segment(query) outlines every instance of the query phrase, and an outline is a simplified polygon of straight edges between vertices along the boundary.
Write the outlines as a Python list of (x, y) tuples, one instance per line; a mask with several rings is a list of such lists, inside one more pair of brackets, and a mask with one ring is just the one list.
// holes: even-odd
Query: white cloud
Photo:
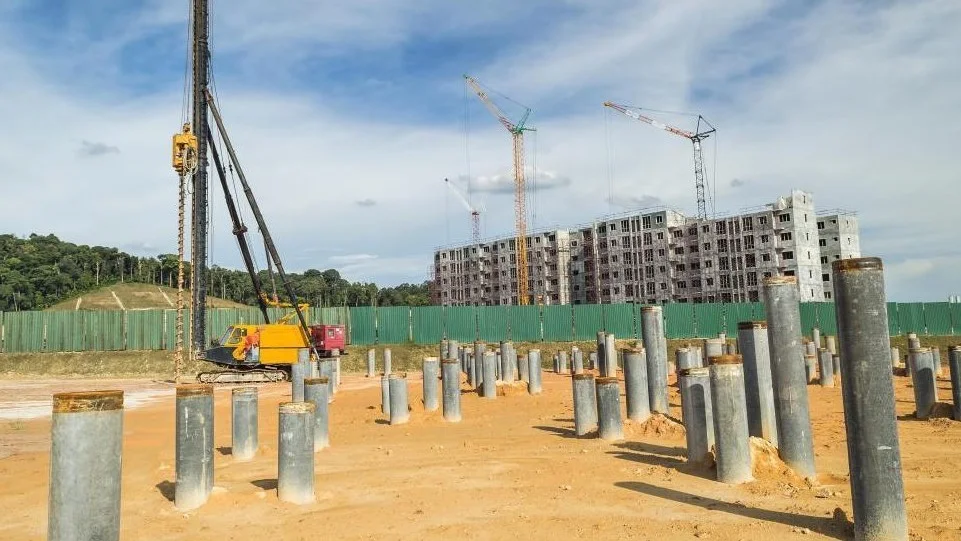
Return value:
[[(512, 172), (507, 173), (500, 173), (488, 176), (477, 176), (468, 183), (466, 175), (459, 176), (458, 181), (462, 186), (470, 185), (472, 192), (499, 194), (513, 194), (515, 190), (515, 180)], [(531, 170), (525, 176), (525, 190), (531, 192), (538, 190), (551, 190), (569, 186), (572, 181), (569, 177), (549, 171), (537, 171), (536, 176)]]
[[(702, 113), (719, 129), (704, 148), (719, 213), (764, 204), (795, 187), (812, 191), (819, 208), (841, 207), (860, 211), (863, 253), (885, 258), (890, 296), (893, 300), (938, 299), (961, 291), (957, 268), (961, 235), (951, 222), (961, 186), (956, 147), (961, 137), (961, 65), (956, 61), (961, 4), (935, 0), (888, 4), (823, 3), (814, 8), (757, 0), (716, 4), (608, 2), (558, 25), (540, 27), (531, 40), (463, 69), (533, 109), (537, 132), (527, 135), (528, 168), (542, 173), (529, 206), (531, 228), (582, 223), (612, 210), (612, 203), (641, 206), (648, 201), (694, 211), (691, 143), (602, 109), (603, 100)], [(291, 270), (332, 265), (382, 284), (425, 279), (434, 246), (470, 239), (470, 219), (441, 183), (444, 177), (476, 176), (485, 236), (511, 233), (514, 207), (501, 193), (511, 191), (511, 140), (494, 119), (471, 114), (470, 161), (465, 160), (463, 126), (445, 118), (419, 123), (341, 109), (324, 100), (322, 82), (316, 90), (266, 92), (246, 86), (243, 81), (290, 75), (309, 49), (324, 51), (321, 57), (363, 50), (396, 49), (423, 38), (430, 24), (445, 36), (500, 24), (525, 7), (501, 1), (466, 7), (437, 2), (416, 5), (374, 2), (308, 4), (286, 0), (269, 6), (246, 0), (216, 10), (212, 38), (216, 54), (248, 56), (240, 74), (220, 78), (220, 103), (231, 135), (274, 237)], [(186, 6), (157, 1), (98, 41), (71, 27), (73, 73), (91, 72), (90, 80), (59, 78), (53, 66), (67, 63), (67, 57), (47, 57), (9, 37), (0, 37), (0, 113), (7, 127), (0, 135), (0, 231), (54, 233), (74, 242), (120, 246), (141, 243), (167, 253), (176, 249), (176, 180), (169, 164), (169, 136), (180, 127), (181, 97), (175, 81), (158, 93), (138, 96), (120, 84), (119, 50), (142, 33), (183, 29)], [(212, 193), (213, 262), (235, 266), (240, 263), (218, 186)], [(77, 154), (78, 140), (123, 150), (91, 160)], [(450, 99), (456, 108), (463, 98), (459, 74), (452, 75)], [(360, 79), (393, 84), (374, 73)], [(371, 258), (337, 260), (362, 251)], [(277, 58), (268, 74), (264, 58)]]
[(85, 140), (81, 142), (81, 146), (79, 152), (81, 155), (92, 156), (100, 156), (108, 154), (116, 154), (120, 153), (120, 149), (115, 146), (100, 142), (91, 142)]
[(612, 204), (621, 208), (630, 210), (641, 209), (646, 209), (663, 205), (663, 201), (656, 197), (649, 195), (641, 195), (615, 194), (608, 197), (607, 201)]

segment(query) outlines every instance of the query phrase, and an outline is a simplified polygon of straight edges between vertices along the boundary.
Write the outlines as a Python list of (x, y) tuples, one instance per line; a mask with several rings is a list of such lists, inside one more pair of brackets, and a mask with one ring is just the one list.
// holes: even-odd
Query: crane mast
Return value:
[[(603, 105), (618, 111), (626, 116), (653, 126), (678, 136), (683, 137), (691, 141), (693, 145), (695, 185), (697, 202), (697, 214), (699, 219), (707, 219), (707, 208), (706, 175), (704, 169), (702, 150), (702, 141), (717, 131), (706, 119), (699, 115), (696, 130), (691, 132), (668, 125), (640, 113), (633, 108), (607, 101)], [(706, 125), (709, 129), (701, 130), (701, 123)]]
[(512, 136), (513, 156), (513, 168), (515, 191), (515, 247), (517, 263), (517, 288), (518, 304), (526, 305), (530, 304), (528, 261), (526, 209), (526, 190), (524, 146), (524, 132), (535, 130), (525, 125), (532, 110), (526, 108), (520, 120), (515, 124), (491, 99), (488, 94), (475, 78), (464, 74), (465, 81), (492, 115), (503, 125)]

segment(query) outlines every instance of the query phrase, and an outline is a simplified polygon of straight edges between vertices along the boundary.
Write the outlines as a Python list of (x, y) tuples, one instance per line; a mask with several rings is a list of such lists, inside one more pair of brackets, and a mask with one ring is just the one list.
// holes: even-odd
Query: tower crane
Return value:
[(472, 231), (472, 241), (475, 245), (479, 243), (480, 237), (480, 212), (474, 207), (470, 203), (466, 197), (446, 178), (444, 180), (450, 191), (454, 193), (465, 208), (471, 215)]
[(513, 147), (513, 167), (515, 190), (515, 236), (517, 267), (517, 282), (518, 304), (523, 305), (529, 305), (528, 260), (526, 212), (526, 193), (524, 147), (524, 131), (535, 131), (526, 125), (531, 112), (530, 108), (524, 107), (524, 111), (519, 121), (514, 122), (492, 101), (487, 91), (477, 80), (468, 75), (464, 75), (465, 81), (492, 115), (503, 125), (511, 135)]
[[(617, 104), (607, 101), (603, 105), (618, 111), (627, 116), (678, 136), (686, 138), (692, 142), (694, 153), (694, 169), (698, 219), (707, 219), (705, 176), (701, 142), (717, 131), (706, 119), (699, 114), (695, 131), (691, 132), (668, 125), (637, 112), (640, 108)], [(706, 130), (701, 130), (702, 123), (707, 126)]]

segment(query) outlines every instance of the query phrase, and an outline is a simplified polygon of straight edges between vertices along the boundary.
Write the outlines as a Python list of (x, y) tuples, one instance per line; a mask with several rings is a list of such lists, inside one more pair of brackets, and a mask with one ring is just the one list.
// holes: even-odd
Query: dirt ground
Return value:
[[(625, 425), (626, 440), (618, 443), (573, 438), (570, 378), (544, 373), (544, 394), (530, 397), (522, 390), (488, 401), (466, 391), (462, 396), (463, 422), (454, 425), (443, 421), (440, 412), (423, 412), (419, 373), (410, 373), (411, 423), (390, 427), (381, 415), (379, 382), (349, 373), (331, 408), (331, 448), (316, 454), (316, 503), (303, 506), (281, 503), (276, 496), (277, 406), (289, 393), (289, 383), (260, 387), (260, 451), (254, 462), (234, 463), (230, 455), (230, 389), (216, 388), (215, 490), (208, 504), (184, 514), (173, 508), (174, 421), (172, 387), (163, 382), (102, 380), (33, 382), (21, 380), (2, 384), (0, 412), (62, 390), (122, 388), (148, 394), (124, 415), (122, 539), (129, 540), (340, 539), (496, 540), (533, 539), (714, 539), (721, 540), (850, 538), (851, 507), (840, 388), (809, 387), (819, 482), (814, 487), (794, 477), (768, 455), (759, 455), (755, 482), (731, 487), (713, 481), (714, 470), (686, 465), (683, 430), (663, 418), (647, 426)], [(945, 419), (915, 421), (909, 378), (895, 377), (902, 457), (912, 540), (961, 539), (961, 423)], [(24, 540), (45, 538), (50, 420), (47, 416), (0, 420), (0, 442), (7, 455), (0, 458), (0, 508), (5, 510), (0, 526), (0, 540)], [(678, 394), (671, 386), (672, 416), (680, 418)], [(950, 401), (948, 382), (940, 380), (940, 399)]]

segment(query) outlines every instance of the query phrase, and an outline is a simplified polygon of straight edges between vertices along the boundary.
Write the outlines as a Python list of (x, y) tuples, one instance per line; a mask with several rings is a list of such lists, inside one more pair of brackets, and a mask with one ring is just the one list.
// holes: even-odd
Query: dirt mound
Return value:
[(949, 420), (953, 419), (953, 407), (951, 404), (942, 402), (936, 402), (928, 418), (929, 421), (933, 422), (940, 419), (945, 419)]
[(634, 422), (629, 420), (624, 423), (625, 436), (642, 436), (680, 439), (686, 437), (686, 431), (682, 424), (667, 416), (662, 414), (654, 414), (651, 418), (641, 423)]
[(773, 480), (784, 481), (801, 486), (807, 486), (805, 479), (796, 473), (779, 458), (777, 448), (765, 439), (754, 437), (750, 438), (753, 477), (758, 481)]
[(526, 382), (522, 381), (509, 382), (499, 381), (496, 384), (496, 392), (497, 396), (513, 396), (527, 394), (528, 391)]

